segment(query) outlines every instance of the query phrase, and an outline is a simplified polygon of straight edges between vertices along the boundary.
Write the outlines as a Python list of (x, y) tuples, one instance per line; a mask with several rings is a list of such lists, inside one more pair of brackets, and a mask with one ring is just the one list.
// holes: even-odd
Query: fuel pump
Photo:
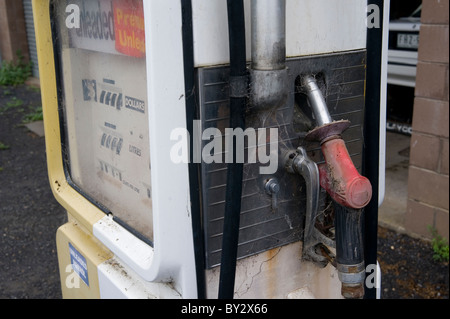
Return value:
[(384, 13), (375, 18), (382, 19), (389, 7), (380, 0), (375, 7), (359, 0), (349, 0), (344, 3), (307, 0), (176, 0), (154, 1), (130, 0), (33, 0), (41, 80), (50, 185), (57, 200), (67, 209), (68, 222), (59, 229), (56, 237), (63, 295), (67, 298), (255, 298), (364, 298), (366, 289), (367, 241), (376, 241), (376, 233), (368, 232), (364, 222), (374, 215), (365, 213), (378, 205), (384, 183), (365, 176), (365, 145), (375, 143), (382, 151), (383, 122), (371, 133), (382, 138), (368, 140), (367, 105), (383, 110), (384, 104), (366, 104), (367, 80), (373, 73), (380, 74), (380, 82), (370, 89), (372, 95), (383, 94), (383, 63), (372, 64), (368, 50), (368, 13), (374, 8)]

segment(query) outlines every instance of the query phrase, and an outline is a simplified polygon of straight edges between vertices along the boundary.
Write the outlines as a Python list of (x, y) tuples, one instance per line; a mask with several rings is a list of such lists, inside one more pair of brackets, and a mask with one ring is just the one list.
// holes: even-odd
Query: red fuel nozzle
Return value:
[(326, 163), (319, 165), (320, 179), (320, 184), (330, 195), (335, 201), (344, 206), (355, 209), (360, 209), (364, 207), (370, 202), (372, 195), (372, 187), (370, 181), (365, 177), (360, 175), (356, 169), (349, 155), (344, 141), (339, 138), (328, 140), (322, 144), (322, 150)]
[(302, 87), (307, 97), (318, 126), (307, 134), (306, 139), (320, 142), (326, 164), (319, 165), (319, 174), (320, 184), (332, 198), (335, 203), (335, 227), (336, 237), (335, 241), (336, 253), (336, 266), (342, 286), (341, 293), (346, 298), (360, 298), (364, 296), (365, 265), (364, 261), (361, 217), (363, 212), (362, 208), (370, 202), (372, 195), (372, 187), (370, 181), (358, 173), (351, 159), (341, 134), (350, 126), (350, 122), (345, 120), (333, 121), (328, 110), (325, 99), (314, 77), (307, 75), (302, 78)]
[(317, 84), (316, 80), (311, 76), (304, 76), (302, 80), (304, 91), (308, 97), (308, 100), (315, 116), (318, 126), (307, 134), (307, 139), (314, 140), (320, 142), (322, 146), (322, 150), (326, 163), (325, 165), (319, 165), (320, 179), (320, 184), (330, 195), (336, 202), (343, 206), (355, 209), (360, 209), (366, 206), (372, 198), (372, 189), (370, 181), (358, 173), (348, 153), (345, 143), (341, 137), (341, 133), (350, 126), (350, 122), (345, 120), (337, 121), (332, 121), (323, 95)]

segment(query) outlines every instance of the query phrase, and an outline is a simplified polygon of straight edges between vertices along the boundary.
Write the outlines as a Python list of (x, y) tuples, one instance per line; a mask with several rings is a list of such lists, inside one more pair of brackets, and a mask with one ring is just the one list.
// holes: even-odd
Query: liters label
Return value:
[(143, 57), (145, 54), (145, 26), (142, 0), (116, 0), (113, 2), (114, 10), (114, 17), (116, 50), (119, 52), (129, 56), (138, 57)]
[(73, 271), (79, 275), (79, 276), (87, 286), (89, 286), (89, 282), (87, 264), (85, 257), (70, 243), (69, 244), (69, 250), (72, 267)]

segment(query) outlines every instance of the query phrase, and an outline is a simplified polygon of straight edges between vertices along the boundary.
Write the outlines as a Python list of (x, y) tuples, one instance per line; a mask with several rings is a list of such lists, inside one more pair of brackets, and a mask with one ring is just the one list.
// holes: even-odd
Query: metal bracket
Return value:
[[(322, 245), (335, 248), (335, 242), (320, 232), (315, 226), (319, 205), (320, 183), (319, 170), (317, 164), (308, 157), (306, 151), (303, 147), (299, 147), (296, 152), (290, 154), (285, 166), (288, 172), (293, 173), (298, 173), (305, 179), (307, 191), (307, 202), (305, 222), (305, 228), (303, 246), (303, 258), (315, 262), (320, 266), (325, 267), (329, 262), (333, 262), (334, 257), (333, 256), (326, 247), (321, 248)], [(322, 251), (324, 249), (327, 251)]]

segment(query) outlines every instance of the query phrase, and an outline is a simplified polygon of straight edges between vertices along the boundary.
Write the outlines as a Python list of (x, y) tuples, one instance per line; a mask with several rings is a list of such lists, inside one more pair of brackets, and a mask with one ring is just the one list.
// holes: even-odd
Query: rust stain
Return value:
[(278, 263), (276, 257), (281, 250), (281, 248), (274, 248), (266, 252), (268, 258), (265, 262), (267, 269), (266, 275), (267, 281), (267, 294), (268, 298), (273, 298), (276, 296), (277, 286), (277, 265)]
[(342, 284), (342, 287), (341, 292), (344, 297), (350, 299), (362, 299), (364, 296), (364, 287), (360, 284), (352, 285), (348, 285)]

